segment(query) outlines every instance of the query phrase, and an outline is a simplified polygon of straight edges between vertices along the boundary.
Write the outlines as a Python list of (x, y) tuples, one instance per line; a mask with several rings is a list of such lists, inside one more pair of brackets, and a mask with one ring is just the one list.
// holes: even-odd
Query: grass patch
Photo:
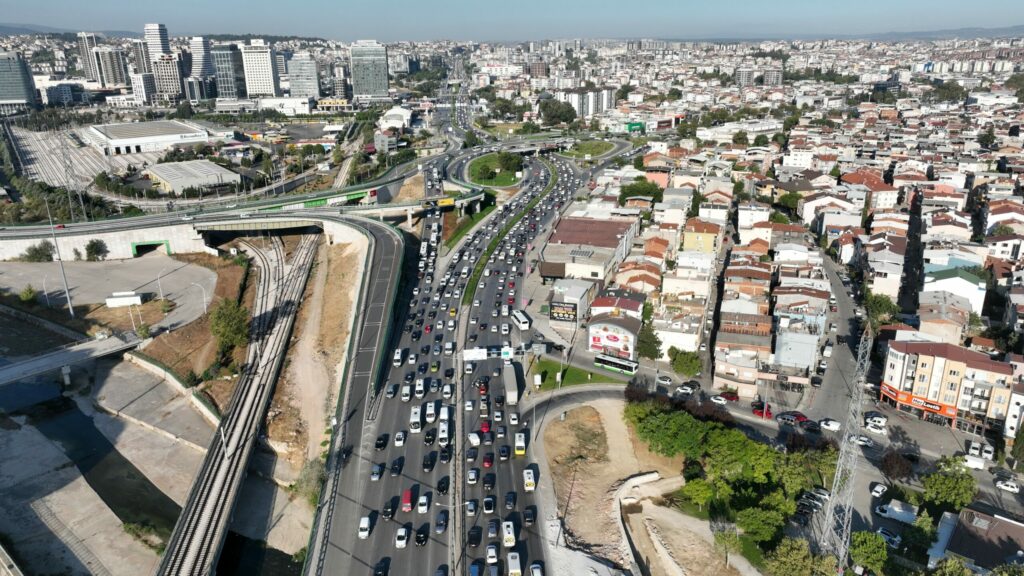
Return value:
[(598, 140), (588, 140), (579, 142), (561, 154), (574, 158), (584, 158), (588, 154), (595, 158), (612, 150), (614, 147), (614, 143)]
[[(597, 383), (623, 383), (613, 376), (598, 372), (593, 372), (572, 366), (563, 366), (562, 386)], [(552, 390), (558, 387), (556, 376), (559, 370), (559, 363), (548, 359), (542, 359), (537, 361), (532, 370), (532, 374), (540, 374), (542, 378), (541, 390)]]
[[(483, 186), (502, 187), (507, 187), (513, 185), (517, 180), (514, 172), (507, 172), (501, 171), (498, 161), (497, 153), (492, 153), (480, 157), (472, 161), (469, 166), (469, 176), (470, 182)], [(485, 178), (491, 171), (495, 172), (494, 178)]]
[(750, 562), (750, 564), (763, 573), (765, 569), (764, 553), (756, 543), (748, 535), (739, 535), (740, 547), (740, 554)]
[(513, 132), (513, 134), (522, 127), (523, 123), (515, 122), (513, 123), (497, 123), (491, 124), (486, 127), (481, 129), (492, 135), (497, 137), (508, 136), (510, 128)]
[(444, 243), (446, 247), (450, 249), (457, 244), (457, 242), (471, 230), (482, 220), (496, 208), (496, 197), (494, 193), (486, 190), (484, 199), (479, 210), (475, 213), (461, 219), (449, 238)]

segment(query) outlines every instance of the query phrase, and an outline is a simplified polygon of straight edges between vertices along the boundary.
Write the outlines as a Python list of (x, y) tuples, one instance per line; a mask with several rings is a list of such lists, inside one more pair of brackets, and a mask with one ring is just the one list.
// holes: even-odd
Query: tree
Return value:
[(87, 261), (94, 262), (103, 260), (108, 256), (109, 252), (105, 241), (95, 238), (92, 239), (86, 244), (85, 251)]
[(42, 240), (39, 243), (29, 246), (18, 259), (24, 262), (48, 262), (53, 260), (54, 246), (47, 240)]
[(883, 322), (899, 314), (900, 310), (888, 295), (869, 293), (865, 300), (865, 308), (869, 319), (873, 327), (876, 327)]
[(517, 154), (502, 151), (497, 153), (497, 161), (502, 170), (506, 172), (512, 172), (521, 171), (523, 164), (523, 157)]
[(151, 334), (151, 330), (149, 325), (145, 323), (141, 323), (138, 327), (136, 331), (139, 337), (144, 340), (149, 338)]
[(661, 202), (663, 198), (663, 189), (655, 183), (645, 179), (640, 179), (620, 188), (619, 201), (620, 206), (625, 204), (628, 198), (639, 196), (648, 197), (652, 197), (655, 202)]
[(540, 113), (545, 123), (550, 125), (564, 123), (569, 123), (576, 119), (576, 112), (574, 107), (570, 104), (566, 102), (559, 102), (555, 100), (543, 100), (540, 105)]
[(840, 168), (838, 164), (834, 164), (832, 168), (829, 174), (830, 174), (831, 177), (838, 179), (840, 178), (842, 174)]
[(992, 573), (993, 576), (1024, 576), (1024, 565), (1014, 564), (1006, 564), (995, 568)]
[(761, 147), (769, 145), (769, 140), (767, 136), (768, 135), (760, 134), (755, 137), (753, 145)]
[(756, 542), (764, 542), (774, 539), (778, 531), (784, 525), (785, 520), (781, 513), (775, 510), (769, 510), (759, 507), (754, 507), (739, 511), (736, 516), (736, 525), (743, 530), (746, 535)]
[(883, 456), (880, 466), (880, 470), (885, 477), (891, 481), (896, 480), (903, 480), (910, 477), (912, 470), (912, 464), (908, 459), (898, 452), (890, 448)]
[(990, 124), (986, 131), (982, 132), (977, 138), (979, 145), (987, 149), (993, 149), (996, 139), (994, 132), (994, 127)]
[(952, 557), (948, 557), (940, 562), (930, 574), (932, 576), (974, 576), (975, 573), (969, 569), (964, 565), (963, 561), (958, 558)]
[(670, 100), (679, 100), (682, 96), (682, 92), (678, 88), (674, 87), (668, 90), (667, 97)]
[(650, 359), (655, 360), (661, 357), (661, 342), (649, 323), (642, 326), (637, 338), (636, 351), (639, 356)]
[(516, 131), (516, 133), (526, 135), (539, 133), (541, 130), (540, 126), (533, 122), (524, 122)]
[(741, 130), (734, 134), (732, 138), (732, 143), (740, 145), (748, 145), (749, 141), (747, 132)]
[(217, 339), (220, 350), (225, 350), (246, 344), (249, 337), (249, 324), (250, 318), (249, 311), (233, 299), (222, 299), (213, 309), (210, 319), (210, 331)]
[(937, 532), (933, 520), (927, 510), (922, 508), (914, 522), (912, 527), (904, 531), (904, 540), (908, 546), (916, 548), (927, 549), (936, 538)]
[(703, 510), (703, 506), (709, 502), (713, 496), (714, 492), (712, 485), (705, 480), (700, 478), (696, 478), (687, 482), (681, 489), (682, 495), (695, 504), (697, 504), (700, 510)]
[(189, 119), (193, 117), (194, 113), (193, 109), (189, 101), (184, 101), (177, 106), (175, 113), (175, 117), (185, 119)]
[(811, 576), (813, 570), (814, 560), (806, 540), (784, 537), (772, 552), (768, 554), (765, 560), (765, 570), (769, 576)]
[(972, 502), (977, 492), (977, 482), (964, 465), (962, 461), (954, 457), (943, 457), (937, 462), (935, 472), (927, 475), (922, 479), (925, 501), (931, 502), (941, 506), (945, 504), (957, 510)]
[(881, 574), (888, 557), (887, 544), (881, 535), (871, 531), (857, 531), (852, 533), (849, 549), (850, 559), (856, 564), (867, 568), (876, 573)]
[(701, 358), (698, 353), (679, 350), (672, 346), (669, 350), (669, 356), (672, 363), (672, 368), (675, 373), (689, 377), (694, 377), (701, 369), (703, 365)]
[(34, 303), (37, 297), (37, 292), (30, 283), (20, 291), (19, 296), (19, 300), (23, 303), (29, 304)]
[(799, 193), (793, 192), (789, 192), (779, 197), (778, 204), (788, 209), (792, 212), (796, 211), (800, 202), (803, 198)]
[(626, 100), (634, 88), (630, 85), (626, 84), (617, 89), (615, 96), (615, 101)]
[(1014, 230), (1011, 226), (1004, 224), (1000, 224), (995, 226), (988, 236), (1003, 236), (1012, 235), (1016, 232)]
[(780, 212), (776, 211), (772, 211), (769, 217), (769, 221), (773, 223), (782, 224), (790, 224), (791, 222), (788, 216)]
[(729, 565), (730, 555), (739, 551), (741, 547), (738, 533), (734, 530), (721, 530), (714, 533), (715, 548), (724, 554), (726, 565)]

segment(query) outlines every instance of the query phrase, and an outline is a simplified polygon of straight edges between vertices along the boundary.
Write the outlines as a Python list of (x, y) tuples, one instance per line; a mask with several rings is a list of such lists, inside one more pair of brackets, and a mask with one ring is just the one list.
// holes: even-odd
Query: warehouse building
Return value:
[(84, 131), (85, 138), (106, 156), (148, 152), (160, 152), (176, 146), (189, 146), (208, 142), (211, 138), (206, 130), (194, 124), (175, 120), (162, 120), (158, 121), (95, 125)]
[(222, 188), (228, 191), (232, 191), (241, 183), (242, 179), (240, 175), (207, 160), (194, 160), (190, 161), (166, 163), (153, 165), (143, 172), (150, 177), (154, 187), (164, 193), (174, 193), (178, 194), (187, 189), (213, 189)]

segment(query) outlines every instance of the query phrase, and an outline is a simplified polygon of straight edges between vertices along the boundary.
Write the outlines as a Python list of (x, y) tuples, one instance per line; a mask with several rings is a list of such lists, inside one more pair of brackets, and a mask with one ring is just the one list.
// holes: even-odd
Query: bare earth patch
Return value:
[(392, 203), (399, 203), (418, 200), (422, 199), (425, 184), (423, 174), (418, 174), (406, 179), (401, 187), (397, 196), (392, 199)]

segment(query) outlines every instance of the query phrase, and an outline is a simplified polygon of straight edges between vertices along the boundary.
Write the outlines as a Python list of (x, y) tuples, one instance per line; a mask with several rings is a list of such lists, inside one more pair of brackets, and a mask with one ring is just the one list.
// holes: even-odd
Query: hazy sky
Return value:
[(247, 33), (308, 35), (347, 41), (372, 37), (383, 41), (445, 39), (468, 40), (510, 40), (583, 37), (626, 38), (713, 38), (850, 35), (896, 31), (915, 31), (970, 27), (991, 27), (1024, 24), (1024, 1), (1020, 0), (788, 0), (652, 0), (641, 1), (605, 0), (389, 0), (133, 0), (0, 0), (0, 22), (44, 25), (75, 30), (141, 30), (146, 22), (164, 22), (172, 36), (208, 33)]

